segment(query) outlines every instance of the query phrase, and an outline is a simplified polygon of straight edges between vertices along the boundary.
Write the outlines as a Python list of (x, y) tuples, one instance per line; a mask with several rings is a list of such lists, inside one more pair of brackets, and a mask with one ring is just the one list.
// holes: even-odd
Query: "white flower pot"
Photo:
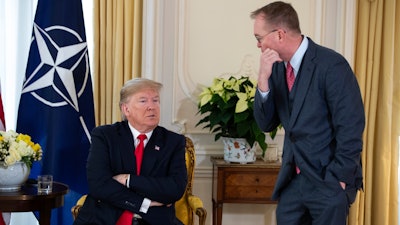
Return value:
[(0, 162), (0, 191), (4, 192), (7, 191), (16, 191), (20, 190), (22, 185), (27, 181), (30, 172), (30, 168), (28, 168), (26, 164), (22, 162), (17, 162), (14, 164), (9, 166), (5, 166), (3, 162)]
[(256, 143), (252, 148), (248, 143), (245, 138), (234, 138), (222, 137), (222, 140), (224, 144), (224, 160), (227, 162), (235, 162), (243, 164), (251, 163), (256, 161)]

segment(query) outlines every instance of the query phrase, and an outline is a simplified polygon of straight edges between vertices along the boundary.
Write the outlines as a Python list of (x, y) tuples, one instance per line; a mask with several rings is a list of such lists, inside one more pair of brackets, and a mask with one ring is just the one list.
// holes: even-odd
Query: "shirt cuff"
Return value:
[(130, 174), (129, 174), (127, 179), (126, 180), (126, 187), (129, 188), (130, 180)]
[(260, 94), (262, 102), (265, 102), (267, 99), (269, 95), (270, 91), (271, 90), (269, 90), (265, 92), (264, 92), (259, 89), (258, 90), (258, 91)]
[(144, 213), (148, 213), (147, 212), (150, 206), (151, 202), (151, 200), (147, 198), (144, 198), (143, 202), (142, 203), (141, 207), (139, 211)]
[(258, 88), (260, 95), (261, 93), (262, 98), (266, 98), (268, 95), (270, 91), (271, 90), (265, 91), (267, 92), (262, 91), (259, 89)]

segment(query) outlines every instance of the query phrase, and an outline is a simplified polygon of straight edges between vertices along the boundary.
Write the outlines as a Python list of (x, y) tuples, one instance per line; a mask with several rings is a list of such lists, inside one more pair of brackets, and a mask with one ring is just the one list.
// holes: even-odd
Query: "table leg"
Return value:
[(51, 209), (42, 209), (41, 211), (40, 209), (39, 220), (39, 224), (42, 225), (50, 225), (51, 217)]
[(213, 199), (212, 204), (213, 202), (213, 213), (212, 217), (213, 221), (213, 225), (221, 225), (222, 223), (222, 217), (223, 207), (223, 203), (216, 203)]
[(216, 210), (217, 212), (216, 207), (216, 201), (215, 203), (214, 199), (212, 199), (212, 225), (216, 225)]

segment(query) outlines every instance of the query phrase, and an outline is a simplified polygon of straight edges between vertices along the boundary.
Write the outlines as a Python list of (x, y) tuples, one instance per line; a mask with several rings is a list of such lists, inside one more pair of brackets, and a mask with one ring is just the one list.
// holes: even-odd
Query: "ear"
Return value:
[(278, 29), (278, 34), (279, 40), (283, 40), (281, 39), (284, 38), (286, 35), (286, 31), (281, 29)]
[(123, 103), (121, 106), (121, 110), (126, 116), (127, 112), (128, 114), (129, 112), (130, 111), (128, 106), (126, 105), (128, 104)]

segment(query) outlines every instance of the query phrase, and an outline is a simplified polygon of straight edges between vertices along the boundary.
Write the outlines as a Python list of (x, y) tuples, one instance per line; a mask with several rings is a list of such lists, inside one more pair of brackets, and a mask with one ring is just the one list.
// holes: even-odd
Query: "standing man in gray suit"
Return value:
[(318, 45), (309, 38), (301, 34), (297, 13), (291, 5), (283, 2), (273, 2), (251, 13), (251, 17), (254, 21), (254, 34), (257, 40), (257, 47), (261, 49), (260, 64), (258, 79), (258, 89), (255, 97), (254, 114), (260, 128), (266, 132), (271, 131), (281, 123), (285, 130), (281, 169), (276, 182), (272, 198), (279, 201), (276, 213), (278, 225), (345, 225), (350, 205), (355, 199), (358, 190), (362, 188), (362, 168), (361, 164), (362, 136), (365, 124), (365, 119), (362, 99), (356, 78), (345, 58), (332, 50)]

